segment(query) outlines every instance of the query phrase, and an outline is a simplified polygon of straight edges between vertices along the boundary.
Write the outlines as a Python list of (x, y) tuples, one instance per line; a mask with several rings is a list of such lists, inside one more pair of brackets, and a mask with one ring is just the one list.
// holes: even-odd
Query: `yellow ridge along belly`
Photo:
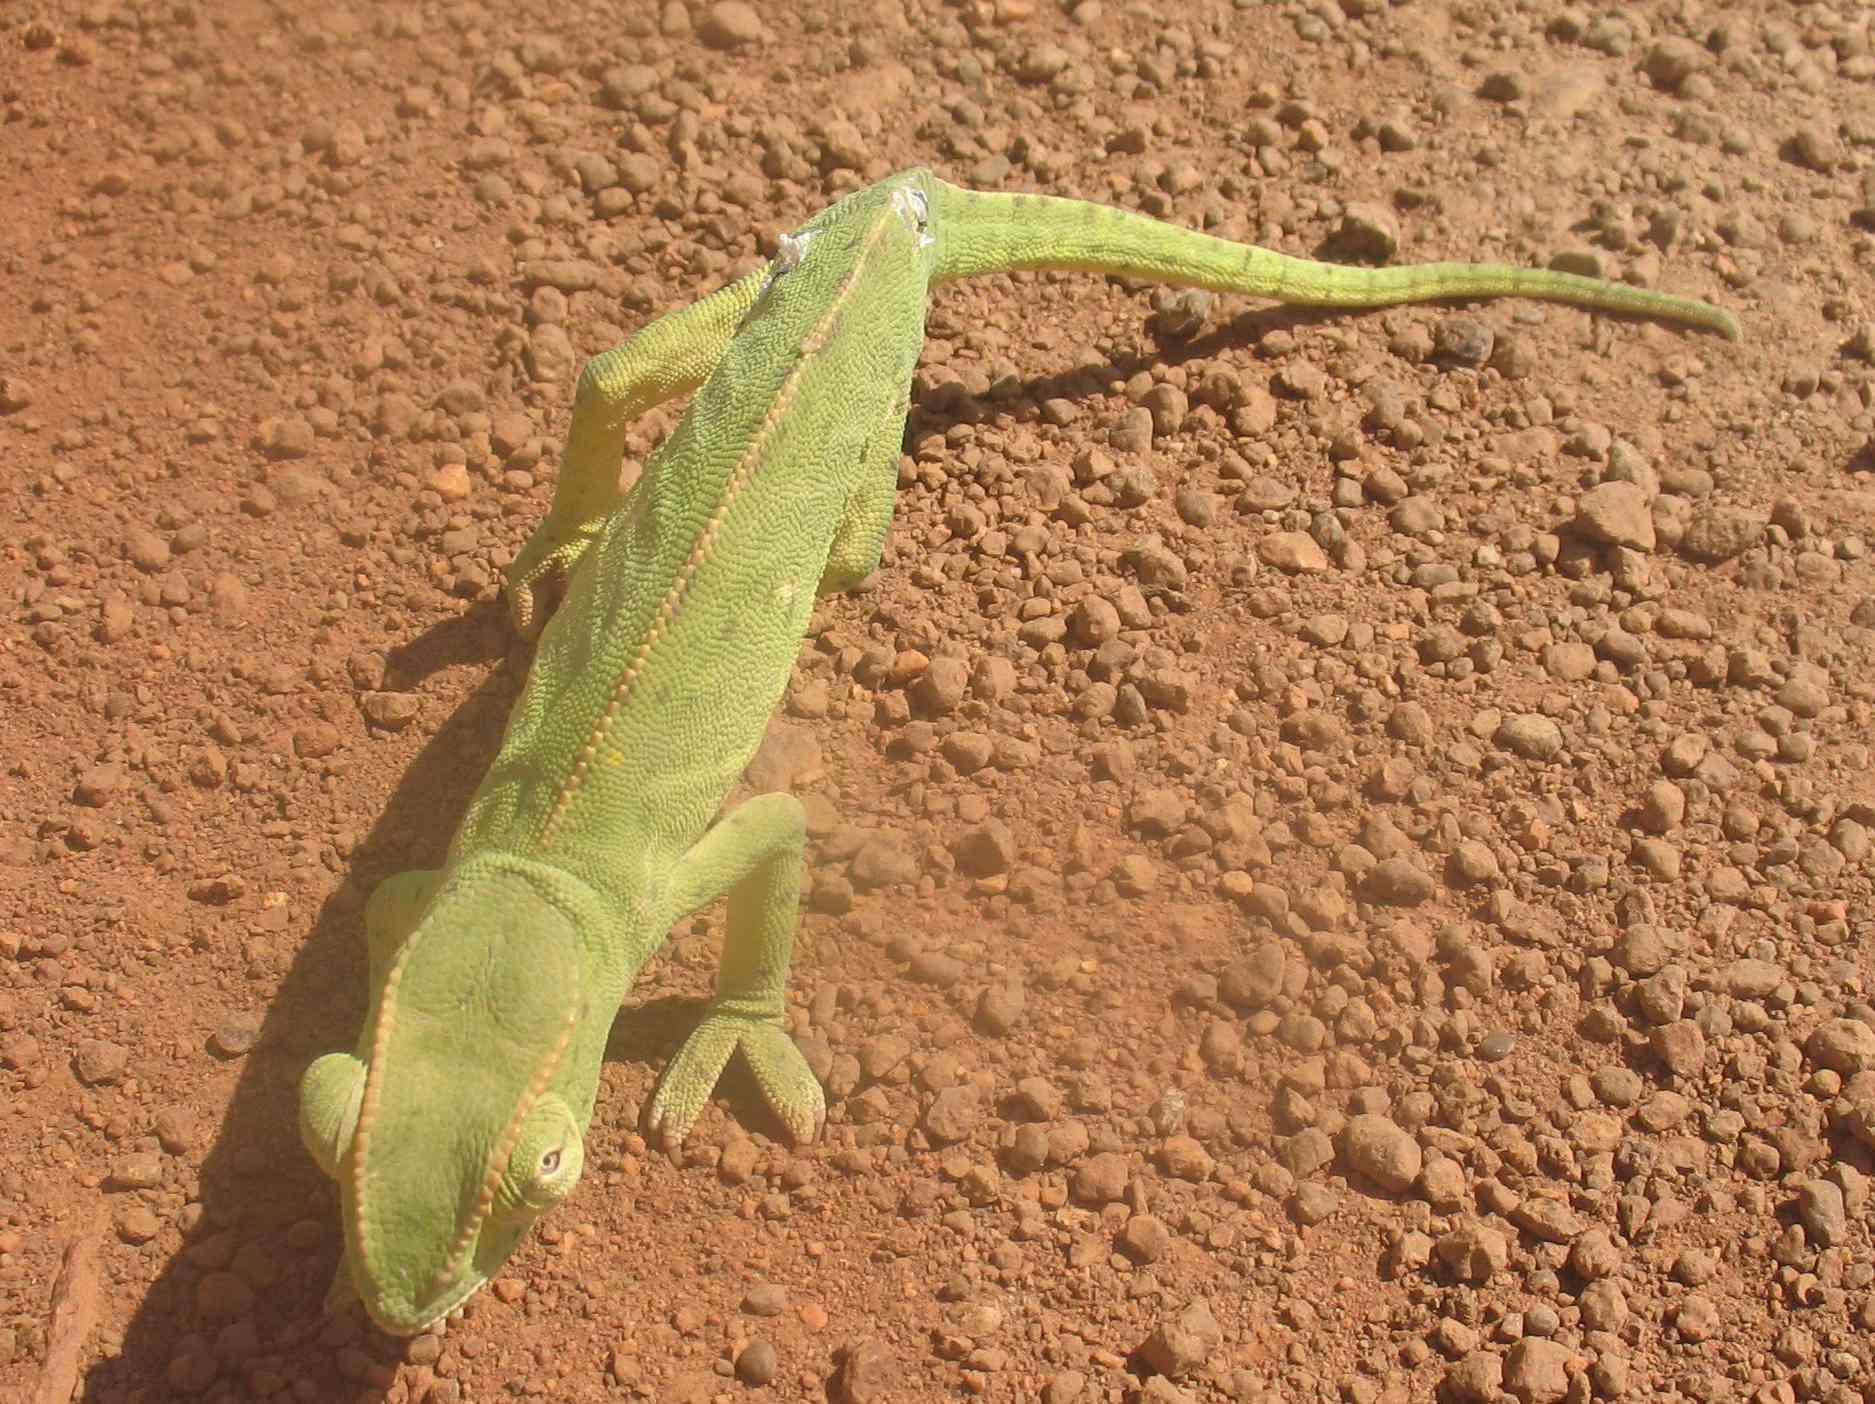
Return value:
[(681, 609), (688, 588), (711, 553), (723, 520), (760, 465), (769, 442), (789, 410), (812, 358), (828, 344), (851, 296), (860, 283), (868, 261), (894, 212), (884, 209), (863, 242), (852, 269), (831, 300), (825, 313), (801, 345), (801, 356), (780, 389), (748, 447), (728, 479), (722, 495), (674, 580), (660, 601), (645, 634), (622, 673), (600, 717), (577, 756), (569, 774), (537, 836), (536, 847), (544, 847), (552, 841), (586, 779), (633, 685), (641, 676), (647, 659)]

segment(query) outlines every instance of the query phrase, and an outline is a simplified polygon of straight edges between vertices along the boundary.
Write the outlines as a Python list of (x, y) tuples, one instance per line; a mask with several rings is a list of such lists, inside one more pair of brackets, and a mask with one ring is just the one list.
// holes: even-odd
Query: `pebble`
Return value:
[(1717, 1304), (1709, 1297), (1699, 1292), (1689, 1292), (1679, 1303), (1673, 1314), (1673, 1323), (1681, 1339), (1696, 1344), (1711, 1340), (1722, 1328), (1722, 1320)]
[(1679, 551), (1691, 560), (1705, 564), (1720, 564), (1741, 554), (1760, 538), (1763, 528), (1761, 521), (1744, 513), (1717, 507), (1703, 507), (1695, 513), (1679, 543)]
[(1572, 1358), (1570, 1350), (1558, 1342), (1527, 1336), (1513, 1344), (1504, 1361), (1503, 1386), (1523, 1404), (1551, 1404), (1564, 1398), (1569, 1388), (1568, 1367)]
[(1189, 1302), (1175, 1314), (1163, 1317), (1139, 1349), (1140, 1358), (1149, 1368), (1170, 1379), (1177, 1380), (1195, 1374), (1204, 1367), (1223, 1343), (1223, 1333), (1205, 1299), (1197, 1298)]
[(1504, 1357), (1488, 1350), (1476, 1350), (1466, 1356), (1447, 1372), (1444, 1383), (1447, 1396), (1457, 1404), (1497, 1404), (1504, 1390)]
[(1070, 1179), (1070, 1191), (1075, 1201), (1082, 1204), (1098, 1206), (1119, 1201), (1125, 1193), (1130, 1176), (1126, 1158), (1115, 1152), (1105, 1152), (1089, 1157), (1076, 1167)]
[(1433, 878), (1411, 858), (1399, 857), (1384, 860), (1376, 865), (1361, 882), (1361, 895), (1364, 900), (1388, 907), (1412, 907), (1420, 905), (1434, 896), (1437, 889)]
[(1576, 529), (1593, 541), (1642, 551), (1652, 551), (1656, 543), (1655, 527), (1646, 492), (1639, 486), (1630, 482), (1612, 481), (1603, 483), (1586, 492), (1578, 499), (1575, 521)]
[(1481, 1223), (1470, 1223), (1455, 1229), (1436, 1240), (1435, 1252), (1441, 1262), (1457, 1277), (1474, 1285), (1482, 1285), (1504, 1270), (1509, 1260), (1509, 1244), (1502, 1234)]
[(1352, 1170), (1365, 1177), (1382, 1190), (1391, 1194), (1403, 1193), (1418, 1179), (1423, 1163), (1423, 1151), (1413, 1135), (1385, 1117), (1376, 1115), (1361, 1115), (1350, 1118), (1341, 1143), (1342, 1152)]
[(105, 1086), (114, 1084), (121, 1080), (128, 1066), (129, 1051), (121, 1045), (105, 1040), (92, 1038), (80, 1040), (76, 1048), (75, 1067), (79, 1080), (88, 1086)]
[(747, 1314), (758, 1317), (777, 1317), (786, 1310), (789, 1302), (789, 1294), (786, 1288), (778, 1284), (759, 1282), (749, 1286), (743, 1297), (740, 1309)]
[(835, 1404), (879, 1404), (896, 1396), (903, 1373), (902, 1364), (886, 1344), (876, 1338), (867, 1338), (849, 1346), (842, 1352), (828, 1388), (829, 1395)]
[(1563, 752), (1564, 738), (1560, 727), (1550, 718), (1537, 714), (1521, 714), (1505, 718), (1493, 735), (1494, 743), (1502, 749), (1525, 759), (1541, 762), (1553, 761)]
[(736, 1356), (734, 1367), (737, 1379), (750, 1386), (759, 1387), (772, 1383), (778, 1373), (779, 1363), (778, 1353), (773, 1343), (759, 1339), (749, 1343)]
[(1827, 1249), (1844, 1242), (1848, 1234), (1849, 1220), (1842, 1189), (1827, 1179), (1809, 1179), (1797, 1185), (1796, 1211), (1810, 1244), (1817, 1248)]
[(1328, 568), (1327, 555), (1316, 541), (1305, 532), (1279, 532), (1263, 538), (1258, 545), (1258, 557), (1267, 565), (1290, 574), (1320, 573)]
[(1804, 1046), (1805, 1053), (1816, 1066), (1835, 1072), (1846, 1078), (1875, 1069), (1875, 1027), (1856, 1019), (1837, 1018), (1824, 1021), (1811, 1033)]

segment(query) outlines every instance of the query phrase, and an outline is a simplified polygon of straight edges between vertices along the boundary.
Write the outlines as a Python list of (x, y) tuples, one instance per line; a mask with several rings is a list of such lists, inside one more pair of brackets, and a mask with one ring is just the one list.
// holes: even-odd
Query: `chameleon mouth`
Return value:
[(468, 1281), (441, 1295), (432, 1295), (414, 1304), (414, 1311), (406, 1314), (387, 1302), (366, 1300), (367, 1311), (376, 1325), (388, 1334), (406, 1338), (420, 1334), (436, 1324), (465, 1301), (482, 1284), (478, 1281)]

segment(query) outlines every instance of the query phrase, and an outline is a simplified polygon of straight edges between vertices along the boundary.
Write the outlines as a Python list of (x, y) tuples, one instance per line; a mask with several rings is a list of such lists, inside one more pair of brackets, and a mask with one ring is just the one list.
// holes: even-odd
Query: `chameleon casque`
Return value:
[[(1374, 269), (1340, 268), (1217, 239), (1109, 207), (1053, 197), (968, 192), (915, 168), (850, 194), (784, 238), (770, 263), (589, 361), (580, 379), (553, 508), (507, 573), (509, 609), (523, 635), (539, 631), (548, 587), (565, 571), (567, 594), (545, 630), (501, 747), (438, 868), (386, 879), (368, 901), (369, 1011), (356, 1050), (319, 1057), (302, 1077), (300, 1127), (309, 1153), (339, 1184), (345, 1243), (331, 1301), (355, 1294), (385, 1331), (409, 1335), (440, 1319), (495, 1274), (536, 1219), (575, 1188), (609, 1032), (628, 987), (680, 917), (727, 895), (726, 937), (715, 999), (664, 1072), (646, 1115), (648, 1133), (674, 1144), (690, 1130), (732, 1053), (742, 1053), (768, 1104), (796, 1139), (814, 1138), (826, 1115), (822, 1089), (784, 1027), (784, 994), (803, 870), (804, 810), (791, 794), (763, 794), (717, 818), (787, 684), (817, 596), (854, 585), (877, 566), (892, 517), (903, 428), (932, 286), (957, 278), (1026, 269), (1099, 271), (1317, 306), (1371, 307), (1451, 297), (1522, 295), (1689, 323), (1737, 339), (1733, 314), (1699, 301), (1557, 272), (1457, 262)], [(617, 487), (626, 422), (655, 404), (701, 386), (685, 415), (622, 498)]]

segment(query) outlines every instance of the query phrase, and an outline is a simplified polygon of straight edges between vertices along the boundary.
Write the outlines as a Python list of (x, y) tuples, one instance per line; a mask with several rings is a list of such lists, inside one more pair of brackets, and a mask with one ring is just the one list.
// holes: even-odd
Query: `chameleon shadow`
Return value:
[[(507, 654), (508, 629), (498, 606), (490, 603), (447, 618), (387, 654), (387, 686), (411, 691), (443, 668), (496, 666), (437, 728), (408, 765), (376, 820), (345, 862), (345, 877), (321, 905), (278, 985), (198, 1173), (200, 1220), (167, 1261), (125, 1328), (120, 1351), (93, 1363), (78, 1398), (90, 1404), (115, 1404), (128, 1398), (211, 1397), (219, 1382), (245, 1397), (260, 1376), (319, 1382), (322, 1397), (367, 1398), (389, 1382), (400, 1344), (365, 1327), (357, 1312), (325, 1320), (322, 1300), (340, 1251), (334, 1184), (307, 1158), (297, 1131), (297, 1079), (313, 1056), (354, 1045), (366, 1011), (365, 901), (377, 881), (400, 870), (438, 864), (469, 797), (493, 758), (523, 674), (526, 654)], [(258, 893), (205, 915), (203, 939), (230, 946), (241, 941), (258, 909)]]

